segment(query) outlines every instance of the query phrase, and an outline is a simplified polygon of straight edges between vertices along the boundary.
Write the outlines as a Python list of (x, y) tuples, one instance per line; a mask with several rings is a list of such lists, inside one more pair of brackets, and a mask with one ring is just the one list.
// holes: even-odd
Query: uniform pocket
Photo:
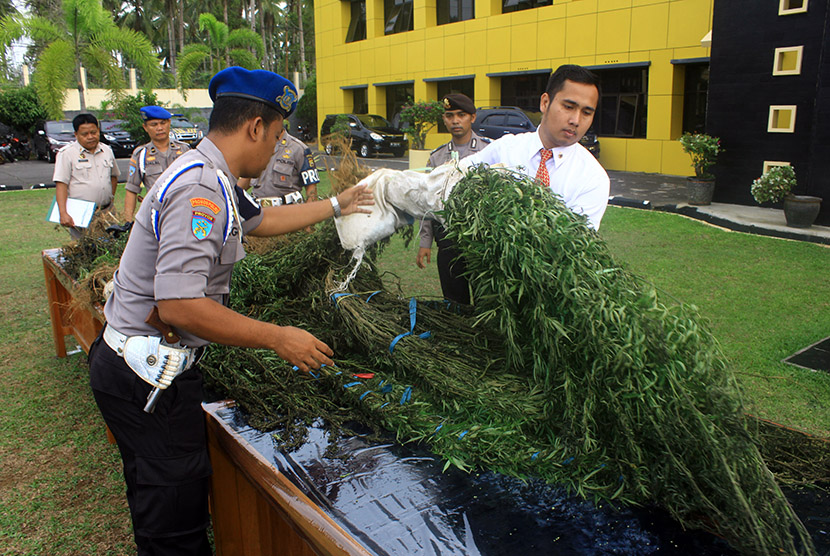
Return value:
[(151, 186), (163, 172), (162, 166), (158, 164), (153, 164), (151, 165), (147, 165), (145, 169), (145, 175), (148, 182)]
[(88, 161), (83, 162), (77, 161), (73, 162), (72, 169), (72, 177), (77, 180), (88, 181), (90, 177), (92, 166), (91, 162), (87, 160)]

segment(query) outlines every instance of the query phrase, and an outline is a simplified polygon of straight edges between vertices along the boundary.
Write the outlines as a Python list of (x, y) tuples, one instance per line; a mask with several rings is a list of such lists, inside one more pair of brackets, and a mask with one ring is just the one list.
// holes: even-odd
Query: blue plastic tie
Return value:
[(336, 293), (331, 295), (331, 297), (335, 304), (335, 307), (337, 307), (338, 302), (341, 297), (343, 297), (354, 296), (358, 294), (352, 293)]
[(359, 398), (359, 401), (362, 401), (366, 396), (372, 392), (372, 390), (368, 390), (362, 394)]
[(313, 378), (318, 379), (320, 378), (319, 375), (312, 371), (309, 371), (309, 373)]
[(382, 404), (379, 409), (381, 409), (390, 403), (388, 402), (386, 402)]
[[(417, 302), (414, 297), (410, 299), (409, 307), (410, 319), (410, 331), (399, 335), (393, 339), (389, 347), (390, 354), (392, 354), (395, 346), (400, 339), (413, 334), (416, 322)], [(419, 338), (426, 339), (431, 337), (431, 332), (428, 331), (418, 335)]]
[(435, 429), (434, 433), (437, 433), (444, 425), (444, 423), (440, 423)]
[(381, 393), (385, 394), (391, 392), (393, 388), (391, 385), (384, 385), (380, 390)]
[(402, 405), (406, 403), (411, 397), (412, 387), (408, 385), (404, 391), (400, 401), (400, 405)]
[(343, 387), (345, 388), (349, 388), (358, 385), (363, 384), (360, 382), (353, 382), (346, 384)]
[(466, 430), (462, 432), (461, 432), (458, 437), (459, 439), (463, 439), (463, 437), (470, 431)]
[(540, 452), (539, 453), (538, 451), (533, 454), (532, 453), (531, 459), (532, 461), (537, 459), (538, 456)]
[(571, 457), (563, 461), (562, 465), (566, 465), (572, 462), (574, 459), (575, 458)]
[(370, 294), (368, 298), (366, 299), (366, 303), (368, 303), (371, 299), (374, 296), (379, 293), (381, 293), (381, 289)]

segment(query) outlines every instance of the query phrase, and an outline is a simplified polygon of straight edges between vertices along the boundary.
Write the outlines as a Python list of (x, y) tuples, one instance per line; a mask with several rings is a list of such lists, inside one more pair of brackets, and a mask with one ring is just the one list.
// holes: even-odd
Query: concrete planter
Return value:
[(711, 202), (713, 197), (715, 182), (714, 180), (708, 180), (695, 177), (686, 178), (689, 191), (689, 203), (693, 205), (709, 205)]
[(811, 227), (820, 212), (821, 198), (812, 196), (792, 195), (787, 195), (783, 201), (786, 223), (788, 227), (803, 228), (807, 228)]
[(411, 149), (410, 147), (409, 152), (409, 170), (417, 170), (425, 168), (427, 164), (431, 151), (427, 150)]

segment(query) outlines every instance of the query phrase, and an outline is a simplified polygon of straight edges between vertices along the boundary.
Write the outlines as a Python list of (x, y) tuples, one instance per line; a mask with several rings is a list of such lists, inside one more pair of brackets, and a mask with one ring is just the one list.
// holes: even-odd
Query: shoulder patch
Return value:
[(191, 219), (191, 230), (195, 238), (200, 241), (206, 239), (212, 230), (216, 215), (222, 210), (216, 203), (208, 199), (199, 197), (190, 199), (190, 203), (193, 209)]
[(211, 211), (215, 214), (219, 214), (221, 212), (221, 208), (217, 204), (210, 200), (205, 198), (198, 197), (190, 199), (190, 204), (195, 210), (202, 207)]
[(213, 215), (207, 213), (207, 211), (197, 210), (192, 211), (191, 226), (191, 230), (195, 238), (200, 241), (206, 239), (210, 233), (215, 219)]

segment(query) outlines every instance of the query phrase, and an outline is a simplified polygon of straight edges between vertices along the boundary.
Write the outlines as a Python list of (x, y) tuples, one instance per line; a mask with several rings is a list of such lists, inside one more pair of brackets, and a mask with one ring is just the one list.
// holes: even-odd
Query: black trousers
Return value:
[(448, 300), (463, 304), (470, 304), (470, 295), (468, 281), (460, 275), (466, 270), (465, 261), (455, 247), (454, 243), (446, 238), (446, 231), (440, 223), (432, 220), (433, 234), (438, 248), (437, 255), (437, 267), (443, 295)]
[(209, 525), (208, 499), (209, 479), (212, 471), (208, 457), (204, 416), (201, 408), (202, 394), (202, 375), (195, 367), (183, 373), (163, 392), (153, 414), (142, 411), (152, 386), (139, 378), (113, 350), (99, 337), (90, 349), (90, 381), (95, 399), (107, 425), (115, 438), (121, 455), (138, 556), (208, 556), (212, 554), (206, 532)]

